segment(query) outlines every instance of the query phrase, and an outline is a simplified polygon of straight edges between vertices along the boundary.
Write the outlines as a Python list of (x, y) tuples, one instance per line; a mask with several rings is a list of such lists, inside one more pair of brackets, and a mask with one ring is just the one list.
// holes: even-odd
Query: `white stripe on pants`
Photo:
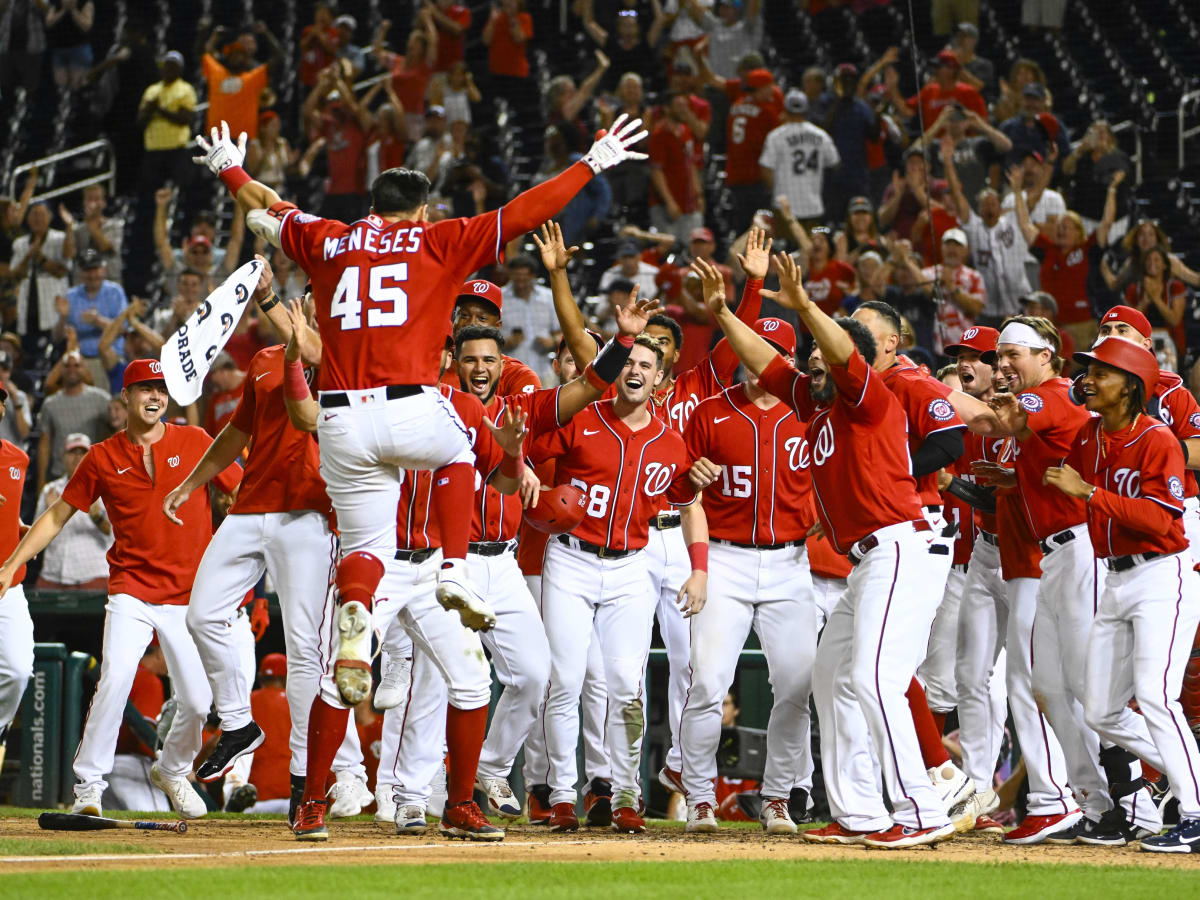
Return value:
[(666, 755), (665, 766), (678, 771), (682, 765), (679, 734), (680, 718), (688, 688), (690, 649), (690, 627), (679, 608), (678, 593), (691, 574), (691, 565), (681, 527), (661, 530), (651, 525), (646, 550), (651, 586), (651, 594), (656, 600), (655, 614), (667, 653), (669, 666), (668, 685), (668, 720), (671, 738), (671, 745)]
[(34, 630), (22, 584), (15, 584), (0, 599), (0, 741), (18, 711), (27, 683), (32, 675), (34, 659)]

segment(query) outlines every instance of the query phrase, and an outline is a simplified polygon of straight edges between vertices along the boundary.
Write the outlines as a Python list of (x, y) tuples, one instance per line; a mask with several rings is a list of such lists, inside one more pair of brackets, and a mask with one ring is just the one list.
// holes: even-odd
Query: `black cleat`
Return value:
[(197, 770), (197, 778), (204, 783), (215, 781), (228, 773), (237, 759), (243, 755), (254, 751), (264, 742), (265, 735), (256, 723), (252, 722), (247, 725), (235, 730), (224, 732), (209, 757)]

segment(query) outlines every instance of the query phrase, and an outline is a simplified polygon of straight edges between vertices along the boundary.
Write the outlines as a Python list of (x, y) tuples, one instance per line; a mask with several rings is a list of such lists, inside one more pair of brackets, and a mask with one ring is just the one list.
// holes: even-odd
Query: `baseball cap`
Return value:
[(956, 69), (960, 67), (960, 63), (957, 55), (953, 50), (947, 49), (943, 49), (936, 55), (935, 59), (938, 66), (948, 66)]
[(689, 237), (689, 242), (700, 240), (700, 241), (715, 242), (715, 238), (712, 230), (706, 227), (699, 227), (691, 230)]
[(848, 208), (848, 213), (863, 212), (873, 212), (873, 206), (870, 200), (864, 196), (858, 196), (853, 198), (849, 201)]
[(1037, 304), (1046, 308), (1052, 317), (1057, 317), (1058, 311), (1058, 305), (1056, 300), (1050, 293), (1043, 291), (1034, 291), (1021, 297), (1020, 302), (1023, 308), (1029, 304)]
[(968, 240), (966, 235), (962, 229), (958, 228), (951, 228), (944, 232), (942, 238), (942, 244), (951, 241), (956, 242), (965, 247), (968, 246)]
[(456, 304), (465, 300), (482, 301), (492, 304), (499, 314), (502, 310), (502, 298), (501, 289), (496, 285), (488, 281), (480, 279), (467, 282), (460, 287), (456, 300)]
[(795, 331), (791, 324), (782, 319), (771, 317), (757, 319), (752, 327), (755, 333), (788, 355), (794, 355), (797, 343)]
[(356, 30), (357, 26), (357, 22), (355, 18), (348, 14), (344, 14), (337, 17), (334, 21), (335, 27), (347, 27), (352, 31)]
[(192, 235), (185, 243), (185, 248), (190, 248), (195, 245), (200, 244), (211, 248), (212, 244), (208, 237), (204, 235), (198, 234), (196, 235)]
[(81, 433), (71, 433), (66, 438), (64, 445), (64, 450), (67, 451), (78, 449), (82, 449), (87, 450), (91, 445), (91, 441), (87, 434)]
[(161, 63), (173, 62), (181, 67), (184, 67), (184, 58), (181, 52), (173, 50), (167, 52), (161, 59)]
[(1129, 341), (1118, 339), (1105, 339), (1088, 351), (1076, 352), (1073, 356), (1074, 361), (1083, 365), (1095, 362), (1100, 363), (1133, 375), (1143, 382), (1147, 399), (1151, 396), (1158, 382), (1159, 376), (1159, 365), (1156, 357), (1144, 348)]
[(978, 37), (979, 33), (978, 29), (975, 25), (968, 22), (959, 22), (956, 28), (956, 33), (965, 34), (974, 37)]
[(123, 388), (127, 388), (135, 384), (146, 382), (165, 382), (162, 366), (158, 360), (152, 359), (137, 359), (128, 363), (124, 371), (123, 380)]
[(641, 250), (640, 246), (637, 241), (631, 240), (624, 240), (617, 244), (616, 253), (617, 258), (629, 256), (640, 256)]
[(287, 660), (284, 654), (276, 652), (268, 654), (261, 660), (259, 668), (259, 676), (281, 678), (286, 676), (287, 672)]
[(787, 112), (799, 115), (807, 114), (808, 109), (808, 100), (803, 91), (797, 88), (792, 88), (786, 93), (784, 105)]
[(996, 328), (984, 326), (972, 326), (964, 331), (957, 343), (946, 346), (945, 352), (953, 357), (964, 350), (971, 350), (980, 353), (985, 363), (991, 362), (995, 356), (999, 332)]
[(760, 88), (774, 83), (774, 77), (770, 70), (763, 68), (756, 68), (748, 72), (745, 76), (746, 85), (752, 88)]
[(1021, 92), (1023, 96), (1041, 99), (1046, 99), (1047, 93), (1045, 86), (1039, 82), (1033, 81), (1026, 85)]
[(86, 270), (103, 266), (107, 263), (104, 258), (98, 251), (93, 248), (88, 248), (83, 254), (80, 261), (80, 270)]
[(1152, 329), (1147, 317), (1140, 310), (1123, 305), (1119, 305), (1112, 308), (1102, 316), (1100, 323), (1118, 321), (1128, 325), (1144, 337), (1149, 337)]

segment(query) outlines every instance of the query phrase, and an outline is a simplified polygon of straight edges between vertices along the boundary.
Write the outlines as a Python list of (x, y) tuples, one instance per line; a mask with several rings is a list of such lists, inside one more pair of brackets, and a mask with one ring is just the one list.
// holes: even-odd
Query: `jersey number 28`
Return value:
[[(404, 289), (393, 283), (407, 281), (407, 262), (371, 267), (368, 300), (381, 305), (367, 309), (367, 327), (394, 327), (406, 324), (408, 312), (408, 297)], [(360, 270), (359, 266), (351, 266), (344, 270), (331, 302), (330, 317), (335, 319), (340, 318), (342, 331), (359, 329), (362, 325), (362, 301), (359, 296)], [(393, 282), (392, 286), (385, 286), (385, 282)], [(391, 309), (381, 308), (390, 303)]]

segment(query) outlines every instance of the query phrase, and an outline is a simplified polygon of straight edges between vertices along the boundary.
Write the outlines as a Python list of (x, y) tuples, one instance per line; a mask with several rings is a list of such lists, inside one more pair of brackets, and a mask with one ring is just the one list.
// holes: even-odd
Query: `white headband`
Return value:
[(1010, 344), (1027, 347), (1033, 350), (1054, 349), (1053, 344), (1049, 342), (1030, 326), (1019, 322), (1010, 322), (1004, 328), (997, 340), (997, 344)]

